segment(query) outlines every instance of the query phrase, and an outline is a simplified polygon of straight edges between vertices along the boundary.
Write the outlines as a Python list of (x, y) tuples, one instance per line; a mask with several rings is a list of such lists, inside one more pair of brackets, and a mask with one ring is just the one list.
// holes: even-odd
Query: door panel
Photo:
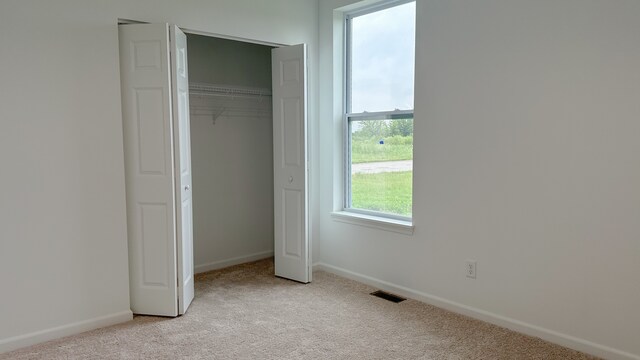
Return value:
[(145, 287), (165, 289), (169, 287), (169, 280), (172, 279), (171, 272), (172, 269), (168, 266), (167, 262), (171, 249), (166, 245), (171, 243), (171, 236), (168, 232), (167, 225), (169, 216), (166, 205), (152, 204), (139, 204), (139, 209), (142, 223), (140, 228), (141, 232), (142, 248), (142, 285)]
[(284, 167), (298, 167), (302, 166), (304, 160), (303, 158), (305, 153), (301, 145), (302, 140), (300, 136), (303, 132), (301, 127), (302, 125), (299, 118), (299, 114), (301, 114), (300, 98), (286, 98), (282, 100), (282, 128), (284, 133), (283, 136), (284, 143), (282, 148), (283, 152)]
[(137, 117), (138, 137), (139, 173), (149, 175), (158, 175), (162, 176), (166, 174), (166, 164), (171, 162), (166, 158), (167, 153), (164, 150), (166, 146), (165, 141), (167, 137), (164, 124), (156, 119), (164, 119), (163, 98), (163, 88), (155, 88), (153, 89), (135, 89), (135, 107), (140, 110), (136, 112)]
[(303, 44), (272, 49), (273, 107), (274, 161), (274, 198), (275, 242), (274, 246), (275, 262), (275, 275), (304, 283), (311, 281), (309, 241), (308, 230), (308, 182), (307, 155), (306, 58), (306, 46)]
[(302, 243), (298, 240), (304, 237), (302, 226), (303, 222), (302, 216), (304, 213), (302, 206), (304, 204), (301, 192), (302, 191), (296, 190), (285, 189), (283, 202), (285, 212), (283, 228), (284, 241), (283, 252), (282, 256), (298, 259), (301, 259), (302, 255)]
[(192, 218), (192, 185), (190, 143), (190, 126), (188, 92), (187, 43), (185, 34), (175, 25), (170, 26), (172, 50), (172, 82), (174, 86), (173, 99), (174, 131), (176, 168), (178, 172), (175, 191), (177, 196), (176, 203), (181, 205), (177, 208), (177, 233), (179, 302), (179, 314), (184, 314), (194, 297), (193, 231)]
[(169, 37), (167, 24), (138, 24), (119, 26), (123, 122), (129, 248), (131, 309), (135, 314), (174, 316), (178, 315), (176, 272), (177, 265), (175, 235), (175, 223), (173, 154), (171, 150), (172, 138), (171, 90), (169, 73)]

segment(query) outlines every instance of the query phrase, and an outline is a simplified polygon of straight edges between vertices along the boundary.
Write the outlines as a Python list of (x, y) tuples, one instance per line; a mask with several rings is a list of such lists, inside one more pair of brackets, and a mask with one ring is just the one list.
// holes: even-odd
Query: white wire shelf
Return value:
[(190, 95), (205, 96), (218, 96), (241, 97), (269, 97), (272, 95), (269, 89), (258, 88), (238, 87), (221, 85), (200, 83), (191, 83), (189, 86), (189, 91)]
[(271, 92), (269, 89), (237, 87), (211, 84), (197, 83), (193, 83), (189, 85), (190, 112), (193, 117), (202, 117), (211, 119), (214, 125), (219, 117), (230, 118), (270, 118), (272, 115)]

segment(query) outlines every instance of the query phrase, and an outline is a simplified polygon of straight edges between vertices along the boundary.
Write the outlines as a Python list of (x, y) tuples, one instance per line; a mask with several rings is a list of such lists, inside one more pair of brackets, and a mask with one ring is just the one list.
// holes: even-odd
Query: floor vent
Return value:
[(407, 299), (403, 298), (396, 295), (379, 290), (377, 291), (373, 292), (369, 295), (371, 295), (390, 301), (395, 303), (399, 303)]

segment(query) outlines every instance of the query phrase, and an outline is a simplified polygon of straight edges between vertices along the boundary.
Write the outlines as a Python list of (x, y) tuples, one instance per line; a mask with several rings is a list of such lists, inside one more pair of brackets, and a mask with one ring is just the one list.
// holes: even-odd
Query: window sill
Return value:
[(331, 212), (331, 217), (335, 221), (367, 227), (409, 235), (413, 235), (414, 229), (412, 222), (408, 221), (399, 220), (376, 216), (362, 214), (345, 211)]

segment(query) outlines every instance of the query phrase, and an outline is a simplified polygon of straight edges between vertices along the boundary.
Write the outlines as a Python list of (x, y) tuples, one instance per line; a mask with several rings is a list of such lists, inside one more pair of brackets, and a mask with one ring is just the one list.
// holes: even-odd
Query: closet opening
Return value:
[(197, 34), (187, 33), (187, 60), (188, 66), (193, 208), (193, 245), (195, 274), (274, 256), (274, 179), (273, 144), (272, 77), (271, 51), (274, 47), (265, 45)]
[(274, 256), (274, 275), (303, 283), (309, 283), (312, 278), (308, 235), (307, 52), (306, 44), (274, 47), (195, 34), (187, 35), (172, 23), (119, 25), (119, 36), (129, 255), (131, 307), (136, 314), (171, 316), (183, 315), (194, 297), (194, 274)]

